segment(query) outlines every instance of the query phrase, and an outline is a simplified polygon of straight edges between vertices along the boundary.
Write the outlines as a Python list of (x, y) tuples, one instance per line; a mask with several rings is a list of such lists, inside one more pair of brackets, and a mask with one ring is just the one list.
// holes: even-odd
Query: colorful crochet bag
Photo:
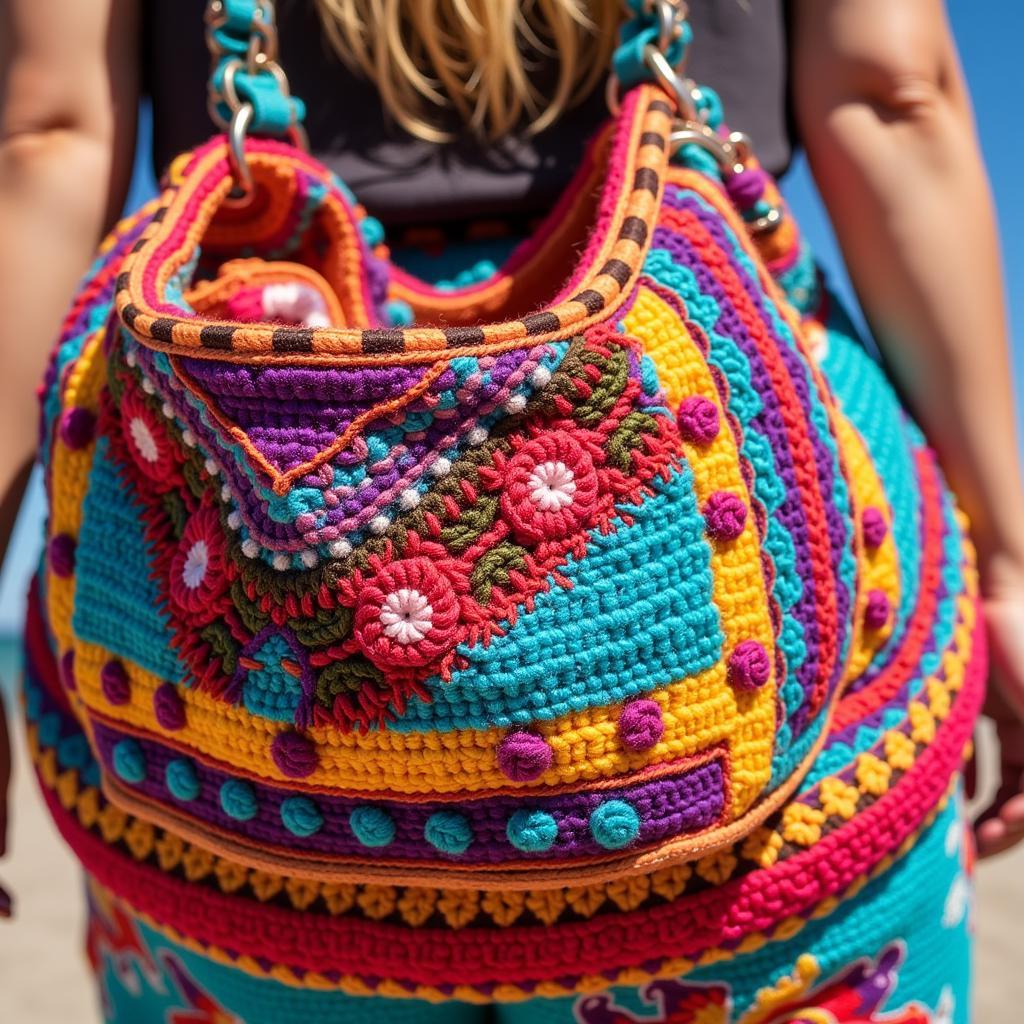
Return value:
[(224, 3), (211, 26), (231, 131), (175, 161), (161, 197), (122, 223), (104, 245), (67, 319), (44, 386), (42, 450), (50, 499), (48, 552), (28, 630), (27, 716), (40, 779), (59, 826), (93, 878), (156, 928), (242, 970), (293, 984), (371, 994), (488, 1001), (596, 990), (616, 981), (681, 974), (828, 912), (902, 852), (951, 790), (980, 700), (984, 668), (971, 549), (933, 458), (875, 366), (838, 322), (779, 194), (740, 136), (727, 134), (714, 96), (675, 74), (689, 35), (676, 4), (634, 2), (614, 68), (622, 98), (556, 210), (496, 275), (460, 290), (430, 288), (390, 264), (380, 229), (329, 171), (290, 142), (244, 135), (293, 127), (301, 108), (237, 54), (271, 39), (268, 3)]

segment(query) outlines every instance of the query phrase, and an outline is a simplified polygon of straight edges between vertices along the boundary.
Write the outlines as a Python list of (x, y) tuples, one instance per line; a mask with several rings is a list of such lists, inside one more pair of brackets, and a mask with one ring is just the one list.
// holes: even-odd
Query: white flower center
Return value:
[(182, 572), (182, 579), (185, 586), (190, 590), (194, 590), (200, 586), (204, 579), (209, 565), (209, 550), (205, 540), (197, 540), (190, 548), (185, 560)]
[(384, 597), (379, 617), (387, 636), (404, 645), (420, 641), (431, 631), (433, 610), (427, 598), (418, 591), (410, 588), (402, 588)]
[(159, 457), (159, 452), (157, 444), (148, 426), (142, 418), (136, 416), (129, 421), (129, 429), (134, 445), (143, 459), (150, 463), (156, 463)]
[(536, 466), (528, 480), (530, 500), (542, 511), (558, 511), (573, 502), (576, 489), (573, 471), (560, 461), (548, 461)]

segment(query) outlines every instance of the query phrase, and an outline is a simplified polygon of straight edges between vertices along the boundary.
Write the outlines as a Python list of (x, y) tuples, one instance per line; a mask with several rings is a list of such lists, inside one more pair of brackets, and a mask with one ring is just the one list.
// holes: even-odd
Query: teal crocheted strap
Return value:
[(699, 94), (696, 99), (696, 109), (709, 127), (716, 130), (721, 127), (724, 119), (724, 112), (722, 102), (717, 92), (708, 86), (701, 85), (697, 88)]
[[(219, 24), (210, 30), (208, 40), (213, 52), (219, 59), (211, 75), (211, 87), (216, 96), (225, 97), (224, 88), (229, 69), (233, 69), (231, 85), (240, 103), (251, 107), (252, 117), (247, 129), (250, 133), (281, 136), (286, 134), (305, 117), (305, 107), (302, 101), (288, 93), (286, 83), (267, 66), (254, 71), (249, 52), (250, 43), (263, 32), (273, 33), (274, 9), (266, 0), (222, 0), (222, 15)], [(216, 113), (225, 123), (231, 119), (234, 110), (223, 98), (216, 103)]]
[[(642, 0), (629, 0), (629, 5), (634, 13), (632, 18), (624, 23), (620, 32), (620, 40), (612, 58), (612, 68), (620, 83), (626, 87), (653, 80), (653, 75), (644, 58), (646, 46), (658, 44), (659, 26), (655, 15), (646, 11)], [(692, 39), (692, 30), (687, 22), (683, 22), (678, 36), (671, 41), (664, 54), (673, 68), (680, 64)]]
[(252, 25), (258, 14), (267, 21), (265, 5), (258, 0), (222, 0), (223, 20), (221, 24), (211, 30), (211, 34), (216, 45), (225, 52), (240, 56), (245, 54), (248, 48)]
[[(268, 72), (251, 73), (243, 70), (236, 70), (233, 80), (234, 88), (240, 100), (252, 106), (253, 114), (249, 130), (253, 134), (283, 135), (305, 118), (305, 104), (298, 98), (284, 93), (274, 75)], [(220, 61), (213, 74), (212, 80), (214, 88), (218, 94), (222, 93), (227, 67), (238, 58), (233, 55), (228, 55)], [(217, 104), (217, 112), (225, 121), (231, 118), (231, 110), (225, 102)]]

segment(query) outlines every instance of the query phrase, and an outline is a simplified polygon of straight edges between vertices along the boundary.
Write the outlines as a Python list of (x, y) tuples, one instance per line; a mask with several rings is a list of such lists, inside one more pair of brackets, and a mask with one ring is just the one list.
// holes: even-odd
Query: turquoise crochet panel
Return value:
[(691, 471), (684, 465), (666, 481), (656, 480), (651, 485), (655, 493), (639, 505), (620, 509), (633, 523), (618, 521), (610, 534), (592, 533), (584, 559), (570, 558), (562, 572), (571, 586), (554, 586), (537, 597), (534, 608), (488, 645), (462, 646), (458, 652), (470, 663), (447, 683), (436, 678), (428, 682), (433, 701), (411, 700), (406, 714), (388, 727), (396, 731), (435, 731), (526, 724), (593, 707), (611, 704), (699, 673), (719, 661), (723, 640), (718, 612), (713, 602), (710, 554), (696, 502)]
[(151, 577), (150, 557), (145, 539), (141, 508), (135, 503), (132, 486), (110, 457), (108, 440), (99, 438), (83, 508), (83, 522), (77, 550), (75, 608), (72, 626), (78, 639), (105, 647), (113, 654), (132, 661), (166, 681), (180, 682), (186, 673), (175, 655), (167, 618), (162, 614), (160, 592)]
[(893, 389), (879, 366), (856, 338), (856, 331), (838, 303), (832, 302), (828, 329), (828, 346), (820, 365), (834, 392), (843, 411), (862, 436), (889, 497), (893, 519), (892, 528), (900, 569), (902, 596), (892, 636), (872, 662), (872, 666), (887, 663), (892, 651), (902, 640), (905, 624), (917, 601), (920, 568), (921, 492), (912, 452), (924, 444), (921, 433), (905, 414)]

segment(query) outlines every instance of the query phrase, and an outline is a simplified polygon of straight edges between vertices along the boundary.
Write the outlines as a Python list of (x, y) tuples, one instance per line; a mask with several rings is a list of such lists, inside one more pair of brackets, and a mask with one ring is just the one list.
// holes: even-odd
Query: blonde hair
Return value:
[[(473, 133), (491, 140), (525, 124), (529, 132), (541, 131), (592, 90), (607, 69), (622, 14), (621, 0), (316, 0), (323, 26), (335, 50), (348, 65), (365, 73), (376, 83), (386, 109), (410, 134), (432, 141), (449, 141), (452, 111)], [(550, 61), (555, 68), (554, 83), (546, 92), (531, 79), (536, 69)]]

